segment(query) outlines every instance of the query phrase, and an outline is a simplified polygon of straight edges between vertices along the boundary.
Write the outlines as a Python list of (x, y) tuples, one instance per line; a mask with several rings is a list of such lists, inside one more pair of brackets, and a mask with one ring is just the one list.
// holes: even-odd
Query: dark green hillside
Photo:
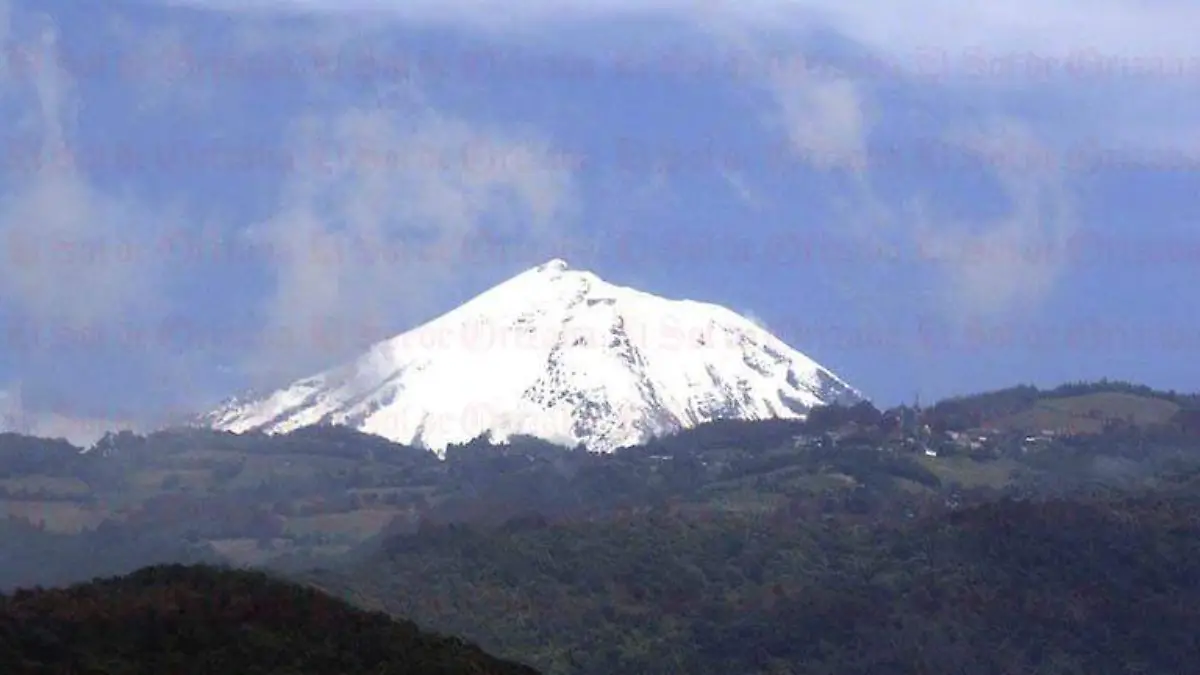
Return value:
[(356, 675), (362, 673), (408, 675), (538, 675), (534, 669), (494, 658), (462, 640), (423, 633), (412, 623), (392, 620), (385, 615), (361, 611), (312, 589), (275, 580), (262, 573), (174, 565), (146, 568), (127, 576), (104, 579), (62, 589), (23, 591), (0, 597), (0, 671), (6, 674), (205, 675), (223, 674), (252, 675)]
[(902, 504), (883, 507), (898, 516), (869, 523), (839, 516), (829, 520), (779, 513), (767, 518), (715, 513), (703, 518), (656, 513), (631, 519), (556, 525), (529, 521), (499, 532), (452, 525), (390, 540), (376, 556), (345, 570), (316, 573), (308, 580), (359, 603), (408, 616), (434, 629), (464, 634), (498, 655), (519, 655), (547, 673), (593, 675), (618, 673), (707, 675), (989, 673), (999, 674), (1188, 673), (1200, 645), (1200, 500), (1194, 478), (1180, 477), (1157, 491), (1038, 501), (1005, 500), (904, 520)]

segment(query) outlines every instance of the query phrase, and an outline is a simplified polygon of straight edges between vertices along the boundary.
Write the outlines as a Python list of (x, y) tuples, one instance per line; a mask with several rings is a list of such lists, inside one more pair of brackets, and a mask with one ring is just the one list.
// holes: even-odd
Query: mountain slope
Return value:
[(563, 260), (554, 260), (519, 274), (422, 326), (376, 345), (354, 362), (301, 380), (266, 397), (250, 401), (234, 400), (205, 417), (205, 423), (221, 430), (283, 432), (315, 424), (342, 424), (406, 444), (421, 445), (436, 451), (486, 434), (498, 442), (522, 434), (568, 445), (585, 444), (592, 450), (607, 451), (714, 419), (799, 418), (814, 405), (862, 400), (861, 394), (826, 369), (732, 311), (716, 305), (683, 300), (670, 300), (606, 282), (590, 272), (570, 269)]

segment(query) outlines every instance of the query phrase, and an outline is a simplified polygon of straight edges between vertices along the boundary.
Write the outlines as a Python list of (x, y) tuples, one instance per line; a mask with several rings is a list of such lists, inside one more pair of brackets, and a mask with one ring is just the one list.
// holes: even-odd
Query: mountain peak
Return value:
[(606, 282), (590, 272), (574, 270), (557, 257), (501, 283), (434, 320), (379, 343), (355, 361), (300, 380), (264, 398), (230, 403), (205, 418), (220, 430), (282, 432), (317, 424), (341, 424), (405, 444), (420, 445), (440, 453), (449, 445), (465, 443), (484, 435), (499, 443), (517, 434), (572, 446), (582, 443), (593, 450), (608, 451), (715, 419), (803, 418), (814, 405), (859, 402), (863, 396), (823, 367), (731, 310), (708, 303), (668, 299)]
[(569, 270), (570, 268), (567, 262), (560, 258), (554, 258), (536, 267), (534, 271), (541, 272), (563, 272)]

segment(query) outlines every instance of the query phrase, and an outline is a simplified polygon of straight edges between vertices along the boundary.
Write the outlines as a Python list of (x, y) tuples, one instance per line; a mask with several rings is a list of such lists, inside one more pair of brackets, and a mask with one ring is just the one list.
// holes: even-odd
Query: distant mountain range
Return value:
[(573, 269), (557, 258), (523, 272), (428, 323), (377, 344), (351, 362), (295, 382), (266, 396), (231, 400), (202, 418), (201, 423), (219, 430), (285, 432), (312, 425), (335, 424), (437, 452), (482, 437), (500, 444), (517, 435), (598, 451), (610, 451), (713, 420), (802, 419), (814, 406), (857, 403), (865, 397), (835, 374), (740, 315), (718, 305), (686, 300), (672, 300), (606, 282), (591, 272)]

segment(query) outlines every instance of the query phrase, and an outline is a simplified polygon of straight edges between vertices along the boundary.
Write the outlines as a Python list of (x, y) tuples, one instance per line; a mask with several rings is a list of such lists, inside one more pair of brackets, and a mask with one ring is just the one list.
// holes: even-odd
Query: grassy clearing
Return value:
[(14, 517), (24, 519), (36, 524), (41, 522), (48, 531), (74, 534), (86, 529), (94, 528), (109, 515), (106, 511), (89, 508), (75, 503), (56, 501), (13, 500), (0, 500), (0, 518)]
[(915, 459), (945, 483), (955, 482), (967, 487), (983, 487), (1002, 488), (1010, 483), (1012, 472), (1022, 466), (1014, 460), (1004, 459), (979, 462), (966, 457), (949, 456), (936, 458), (921, 456)]
[(1167, 400), (1115, 392), (1105, 392), (1058, 399), (1043, 399), (1030, 409), (1010, 416), (1003, 421), (1002, 427), (1032, 432), (1043, 430), (1073, 430), (1078, 433), (1098, 433), (1103, 430), (1105, 419), (1115, 419), (1133, 422), (1140, 425), (1154, 425), (1166, 423), (1179, 409), (1178, 405)]
[(91, 493), (90, 487), (83, 481), (77, 478), (54, 476), (33, 475), (0, 480), (0, 489), (15, 495), (30, 495), (38, 493), (43, 493), (53, 497), (84, 497)]
[(387, 509), (361, 509), (343, 513), (288, 518), (285, 529), (289, 536), (302, 536), (312, 534), (321, 534), (365, 539), (378, 533), (394, 518), (403, 514), (399, 510)]

